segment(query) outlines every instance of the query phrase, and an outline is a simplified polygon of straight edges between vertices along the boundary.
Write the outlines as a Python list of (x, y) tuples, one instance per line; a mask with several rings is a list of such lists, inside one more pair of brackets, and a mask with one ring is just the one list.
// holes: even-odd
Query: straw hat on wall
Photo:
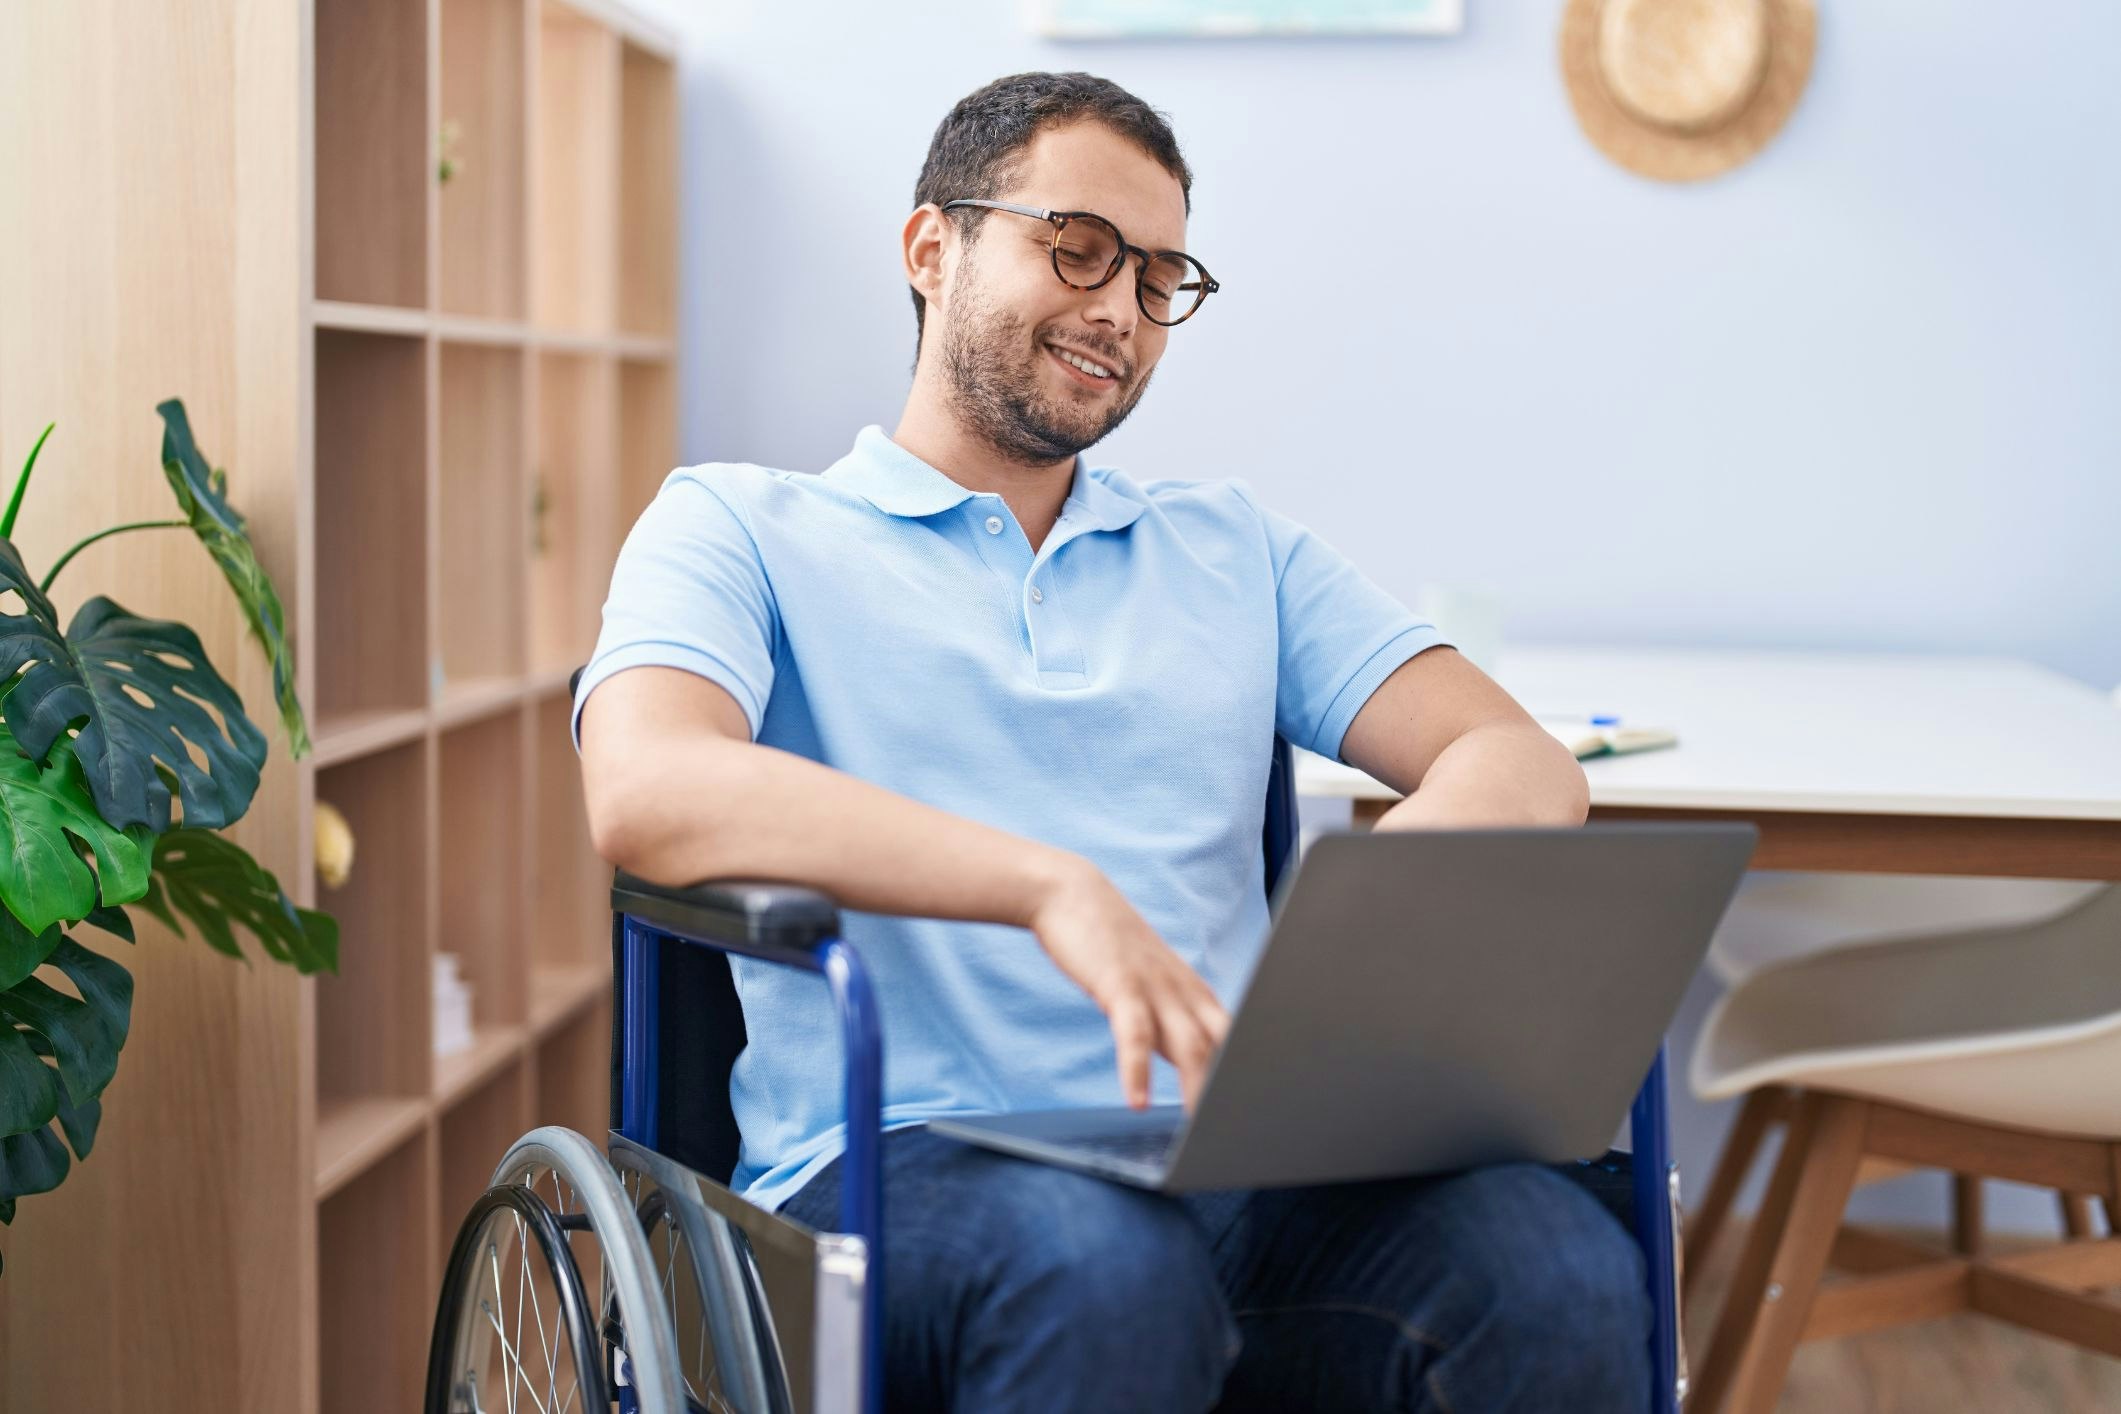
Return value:
[(1769, 142), (1796, 106), (1811, 68), (1817, 24), (1813, 0), (1569, 0), (1561, 28), (1561, 66), (1578, 120), (1591, 140), (1617, 163), (1645, 176), (1673, 182), (1715, 176), (1745, 161)]

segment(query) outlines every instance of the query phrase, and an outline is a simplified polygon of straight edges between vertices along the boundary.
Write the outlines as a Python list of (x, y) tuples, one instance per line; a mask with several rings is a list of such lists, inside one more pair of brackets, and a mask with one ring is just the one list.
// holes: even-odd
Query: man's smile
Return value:
[(1111, 365), (1059, 345), (1047, 344), (1044, 348), (1052, 360), (1061, 367), (1068, 376), (1086, 386), (1104, 389), (1115, 388), (1119, 379)]

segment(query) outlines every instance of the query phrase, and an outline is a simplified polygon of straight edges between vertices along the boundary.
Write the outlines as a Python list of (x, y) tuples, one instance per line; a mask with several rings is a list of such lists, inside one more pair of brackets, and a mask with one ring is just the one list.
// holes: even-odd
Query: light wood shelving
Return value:
[(435, 139), (427, 95), (430, 67), (430, 0), (314, 0), (315, 226), (316, 231), (315, 292), (319, 298), (415, 308), (429, 304), (429, 195)]
[(609, 1110), (610, 1087), (608, 1061), (611, 1037), (611, 1015), (608, 990), (600, 992), (595, 1002), (571, 1015), (538, 1042), (534, 1055), (537, 1082), (533, 1124), (561, 1124), (587, 1133), (591, 1127), (603, 1125)]
[[(567, 674), (590, 653), (618, 539), (675, 460), (676, 74), (668, 43), (595, 0), (579, 9), (556, 0), (318, 0), (318, 278), (315, 329), (316, 670), (320, 725), (315, 794), (349, 814), (358, 844), (352, 881), (315, 899), (344, 919), (344, 976), (315, 984), (320, 1408), (410, 1406), (428, 1319), (455, 1225), (510, 1141), (535, 1120), (555, 1118), (600, 1135), (608, 1106), (609, 877), (590, 848), (569, 724)], [(343, 185), (387, 206), (342, 227), (329, 219), (322, 167), (348, 99), (414, 115), (418, 144), (378, 117), (392, 161), (347, 173)], [(445, 1056), (431, 1052), (432, 966), (437, 952), (454, 953), (474, 998), (473, 1043)], [(417, 1237), (379, 1254), (334, 1245), (356, 1222), (397, 1223)], [(375, 1316), (336, 1326), (328, 1317), (386, 1291), (414, 1314), (404, 1330)], [(335, 250), (397, 233), (401, 220), (425, 235), (413, 254)], [(406, 163), (426, 195), (400, 190)]]
[(319, 1203), (317, 1222), (318, 1267), (330, 1277), (320, 1284), (315, 1313), (323, 1334), (317, 1407), (324, 1414), (366, 1414), (378, 1408), (419, 1408), (440, 1261), (434, 1255), (440, 1228), (434, 1190), (433, 1139), (425, 1124)]
[(504, 1066), (494, 1068), (476, 1085), (457, 1094), (439, 1116), (439, 1202), (442, 1219), (436, 1261), (445, 1261), (461, 1217), (489, 1182), (495, 1168), (511, 1143), (531, 1126), (533, 1079), (530, 1060), (518, 1051)]
[[(273, 745), (252, 811), (232, 832), (303, 904), (331, 911), (342, 925), (338, 975), (309, 980), (257, 956), (244, 967), (134, 911), (138, 946), (111, 945), (137, 979), (132, 1030), (92, 1157), (0, 1231), (0, 1408), (416, 1409), (445, 1252), (466, 1205), (517, 1133), (543, 1119), (601, 1134), (609, 1107), (609, 875), (591, 851), (569, 727), (568, 676), (589, 654), (618, 541), (676, 457), (677, 75), (672, 37), (609, 0), (129, 0), (0, 8), (0, 50), (45, 56), (0, 90), (0, 128), (66, 139), (0, 144), (0, 186), (37, 197), (0, 235), (0, 457), (17, 467), (46, 420), (58, 422), (15, 540), (34, 567), (96, 529), (171, 514), (151, 408), (180, 395), (286, 604), (315, 752), (292, 764), (272, 713), (270, 673), (202, 547), (176, 532), (96, 543), (55, 587), (62, 618), (94, 592), (191, 625)], [(472, 1045), (434, 1055), (433, 966), (454, 952), (475, 997)], [(350, 879), (329, 889), (312, 872), (313, 807), (320, 800), (345, 813), (357, 841)]]

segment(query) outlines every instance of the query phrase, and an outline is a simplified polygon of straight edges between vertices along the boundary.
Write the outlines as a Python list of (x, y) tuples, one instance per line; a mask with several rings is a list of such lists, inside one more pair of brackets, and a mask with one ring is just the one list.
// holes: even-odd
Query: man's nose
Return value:
[(1135, 294), (1135, 271), (1129, 261), (1109, 280), (1097, 289), (1084, 292), (1086, 318), (1111, 326), (1113, 332), (1122, 335), (1130, 333), (1139, 315)]

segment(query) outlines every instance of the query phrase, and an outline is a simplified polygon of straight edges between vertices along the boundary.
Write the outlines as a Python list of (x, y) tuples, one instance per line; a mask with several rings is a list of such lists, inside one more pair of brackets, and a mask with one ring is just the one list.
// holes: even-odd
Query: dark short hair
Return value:
[[(1004, 194), (1017, 175), (1022, 154), (1042, 130), (1086, 120), (1098, 121), (1136, 144), (1180, 182), (1189, 216), (1192, 175), (1165, 116), (1111, 81), (1083, 72), (1027, 72), (996, 79), (957, 102), (936, 129), (914, 190), (915, 207), (961, 198), (993, 199)], [(963, 209), (950, 213), (968, 243), (975, 240), (986, 210)], [(918, 337), (925, 323), (925, 298), (912, 289)]]

